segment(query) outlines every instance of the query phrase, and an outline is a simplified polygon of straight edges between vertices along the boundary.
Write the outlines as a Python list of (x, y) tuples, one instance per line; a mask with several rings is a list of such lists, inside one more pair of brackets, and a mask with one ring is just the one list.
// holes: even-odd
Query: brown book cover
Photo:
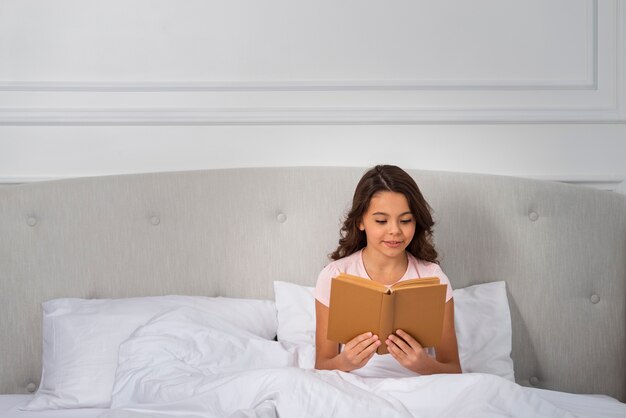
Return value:
[(345, 344), (358, 335), (367, 332), (377, 334), (382, 343), (377, 350), (378, 355), (388, 353), (385, 341), (389, 335), (398, 329), (402, 329), (414, 338), (424, 347), (432, 347), (439, 344), (442, 331), (446, 292), (446, 284), (440, 284), (439, 278), (435, 277), (413, 279), (398, 282), (389, 288), (375, 281), (343, 273), (332, 279), (329, 312), (329, 319), (327, 339)]

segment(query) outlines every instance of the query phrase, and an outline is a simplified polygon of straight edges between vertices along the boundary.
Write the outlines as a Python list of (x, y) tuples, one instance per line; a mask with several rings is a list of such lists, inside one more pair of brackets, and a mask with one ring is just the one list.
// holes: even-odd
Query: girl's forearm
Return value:
[(316, 358), (315, 368), (319, 370), (339, 370), (348, 372), (351, 370), (346, 370), (345, 366), (341, 360), (340, 356), (338, 355), (332, 358)]
[(417, 372), (422, 375), (441, 374), (449, 374), (462, 373), (461, 367), (458, 363), (454, 362), (447, 363), (438, 361), (434, 358), (430, 357), (428, 359)]

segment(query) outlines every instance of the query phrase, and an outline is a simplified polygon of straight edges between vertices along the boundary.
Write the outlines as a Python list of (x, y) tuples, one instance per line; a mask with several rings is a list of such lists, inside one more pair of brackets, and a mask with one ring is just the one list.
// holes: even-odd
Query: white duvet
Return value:
[[(484, 374), (442, 375), (386, 379), (364, 378), (349, 373), (311, 370), (312, 353), (311, 347), (286, 347), (279, 342), (266, 340), (202, 311), (191, 308), (179, 308), (164, 313), (137, 330), (130, 339), (121, 345), (111, 410), (101, 417), (368, 417), (521, 417), (626, 416), (626, 405), (609, 398), (565, 394), (569, 402), (551, 402), (549, 396), (541, 396), (540, 391), (525, 388), (500, 377)], [(586, 407), (576, 409), (577, 403)]]

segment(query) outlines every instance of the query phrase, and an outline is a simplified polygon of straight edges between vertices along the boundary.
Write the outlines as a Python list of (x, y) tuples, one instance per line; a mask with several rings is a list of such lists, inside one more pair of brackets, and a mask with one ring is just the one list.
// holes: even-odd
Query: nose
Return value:
[(400, 232), (401, 231), (399, 223), (395, 221), (390, 221), (392, 222), (388, 222), (389, 227), (389, 231), (388, 232), (392, 235), (398, 235)]

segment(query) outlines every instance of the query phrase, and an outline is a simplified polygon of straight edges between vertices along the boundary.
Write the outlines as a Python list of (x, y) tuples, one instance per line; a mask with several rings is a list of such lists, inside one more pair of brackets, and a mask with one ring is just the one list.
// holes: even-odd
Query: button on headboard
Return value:
[[(105, 298), (167, 294), (216, 295), (261, 298), (272, 298), (273, 279), (312, 285), (337, 243), (341, 221), (363, 168), (318, 168), (269, 168), (212, 170), (100, 177), (45, 182), (0, 188), (0, 370), (0, 393), (28, 393), (38, 383), (41, 371), (41, 301), (59, 297)], [(442, 266), (456, 288), (497, 280), (506, 280), (513, 325), (513, 356), (517, 381), (525, 385), (583, 393), (604, 393), (626, 401), (626, 196), (562, 184), (498, 176), (410, 170), (434, 210), (436, 243)]]

